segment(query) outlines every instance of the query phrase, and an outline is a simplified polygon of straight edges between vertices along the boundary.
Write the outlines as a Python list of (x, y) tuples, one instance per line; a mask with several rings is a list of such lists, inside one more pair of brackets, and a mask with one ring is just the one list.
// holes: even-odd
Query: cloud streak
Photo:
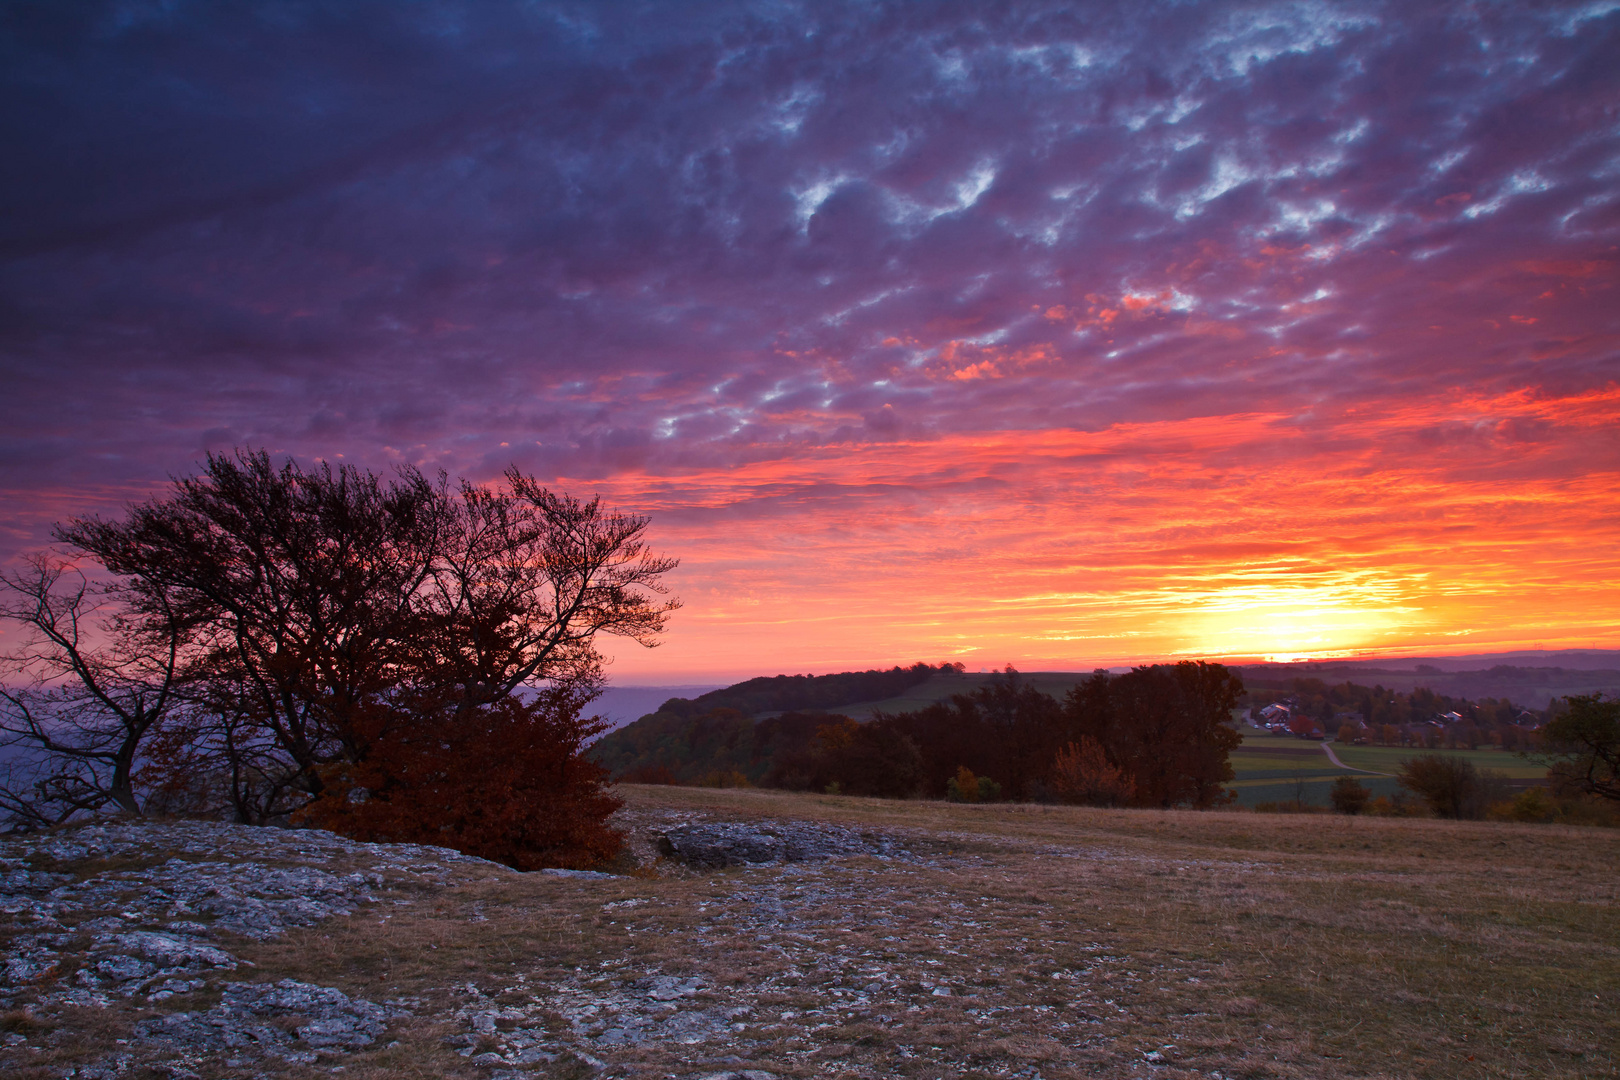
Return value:
[(1616, 528), (1620, 201), (1620, 12), (1604, 6), (1174, 5), (663, 5), (202, 5), (8, 8), (0, 35), (9, 162), (0, 166), (0, 357), (9, 390), (0, 406), (8, 553), (41, 541), (49, 521), (152, 491), (208, 451), (246, 444), (381, 467), (398, 460), (486, 479), (510, 463), (655, 514), (690, 601), (666, 651), (622, 663), (695, 673), (722, 654), (729, 671), (926, 657), (1074, 661), (1203, 651), (1617, 642)]

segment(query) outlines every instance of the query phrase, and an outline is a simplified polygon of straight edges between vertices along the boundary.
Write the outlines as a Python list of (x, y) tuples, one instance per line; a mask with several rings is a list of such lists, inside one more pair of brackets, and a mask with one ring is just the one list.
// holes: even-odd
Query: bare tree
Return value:
[(446, 490), (408, 469), (394, 485), (352, 467), (303, 470), (290, 461), (278, 469), (264, 452), (240, 452), (233, 456), (209, 455), (203, 474), (177, 481), (172, 495), (132, 508), (124, 521), (76, 520), (57, 530), (58, 538), (97, 559), (113, 573), (144, 587), (129, 589), (134, 618), (153, 618), (159, 605), (171, 607), (213, 635), (207, 664), (242, 695), (231, 710), (252, 718), (296, 765), (305, 792), (319, 794), (321, 766), (364, 751), (353, 743), (353, 716), (393, 689), (420, 650), (415, 603), (447, 536)]
[(678, 561), (653, 555), (644, 540), (647, 518), (604, 511), (598, 498), (585, 502), (549, 491), (513, 468), (505, 474), (507, 485), (492, 492), (463, 483), (452, 541), (434, 565), (424, 610), (436, 626), (424, 675), (455, 694), (457, 708), (477, 708), (539, 683), (598, 685), (602, 662), (594, 641), (598, 634), (626, 637), (650, 647), (679, 601), (656, 599), (666, 591), (660, 580)]
[(0, 805), (16, 819), (48, 824), (109, 806), (137, 816), (143, 811), (135, 780), (143, 744), (180, 704), (181, 669), (187, 636), (183, 620), (157, 593), (150, 596), (143, 616), (132, 617), (118, 586), (97, 589), (72, 563), (40, 555), (30, 560), (25, 571), (0, 575), (0, 618), (19, 625), (24, 631), (18, 648), (0, 659), (6, 685), (0, 687), (0, 743), (11, 750), (5, 782), (0, 787)]
[(1539, 759), (1550, 766), (1549, 774), (1559, 789), (1576, 790), (1608, 800), (1620, 800), (1620, 699), (1597, 694), (1575, 695), (1564, 698), (1566, 707), (1543, 729), (1545, 751)]
[[(651, 646), (679, 601), (662, 599), (662, 578), (677, 562), (651, 554), (643, 537), (648, 521), (549, 491), (514, 469), (494, 491), (463, 483), (458, 493), (405, 467), (392, 483), (353, 467), (274, 465), (265, 452), (238, 451), (234, 456), (210, 455), (202, 474), (177, 481), (173, 493), (133, 508), (122, 521), (76, 520), (57, 530), (57, 537), (105, 565), (121, 582), (131, 624), (171, 617), (198, 631), (189, 656), (199, 682), (185, 736), (162, 744), (170, 781), (209, 775), (227, 786), (233, 813), (251, 820), (291, 811), (320, 796), (330, 776), (427, 721), (470, 717), (520, 690), (564, 687), (588, 701), (600, 686), (603, 666), (595, 635), (618, 635)], [(166, 797), (186, 803), (186, 782), (170, 783)]]

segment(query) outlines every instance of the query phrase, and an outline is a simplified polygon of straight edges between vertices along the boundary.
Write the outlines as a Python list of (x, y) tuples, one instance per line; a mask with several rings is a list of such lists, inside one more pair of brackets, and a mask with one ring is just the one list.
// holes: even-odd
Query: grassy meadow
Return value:
[[(616, 876), (584, 879), (535, 874), (463, 872), (446, 885), (382, 892), (379, 903), (270, 940), (234, 943), (256, 980), (302, 979), (371, 999), (407, 1002), (415, 1017), (343, 1063), (347, 1080), (516, 1077), (693, 1078), (757, 1068), (779, 1078), (1151, 1077), (1172, 1080), (1611, 1078), (1620, 1066), (1620, 830), (1449, 821), (874, 800), (765, 790), (624, 786), (619, 822), (632, 841)], [(819, 821), (883, 833), (902, 841), (906, 856), (696, 872), (658, 859), (652, 843), (660, 829), (685, 820)], [(659, 1009), (730, 1018), (707, 1036), (611, 1045), (594, 1035), (631, 1012)], [(44, 1080), (118, 1047), (143, 1007), (130, 1001), (81, 1019), (105, 1046), (65, 1046), (16, 1073)], [(476, 1056), (506, 1050), (513, 1025), (542, 1025), (586, 1054), (504, 1073)], [(635, 988), (654, 975), (691, 981), (694, 996), (660, 1005)], [(469, 1008), (500, 1011), (471, 1050), (457, 1050)], [(196, 1061), (188, 1074), (214, 1080), (241, 1073)], [(275, 1070), (292, 1079), (336, 1071), (313, 1064)]]
[[(680, 809), (731, 817), (816, 819), (890, 829), (946, 844), (951, 853), (936, 869), (908, 873), (910, 948), (940, 928), (957, 929), (913, 954), (955, 968), (968, 982), (993, 969), (1003, 996), (1052, 1010), (1000, 1025), (964, 1014), (933, 1030), (934, 1018), (908, 1016), (886, 1029), (877, 1047), (932, 1041), (1000, 1042), (975, 1065), (971, 1051), (943, 1071), (907, 1070), (901, 1060), (851, 1051), (844, 1075), (1005, 1075), (1009, 1061), (1045, 1076), (1120, 1075), (1160, 1055), (1154, 1073), (1164, 1076), (1594, 1077), (1615, 1075), (1620, 1045), (1620, 831), (1414, 819), (1306, 818), (1226, 812), (1154, 811), (882, 801), (743, 790), (626, 788), (633, 807)], [(730, 871), (654, 884), (677, 892), (694, 887), (723, 904), (727, 883), (770, 871)], [(1066, 1009), (1090, 1016), (1082, 1046), (1057, 1026)], [(854, 934), (870, 913), (857, 906), (847, 915)], [(680, 952), (683, 943), (667, 939), (655, 947)]]
[(1238, 795), (1238, 806), (1253, 807), (1262, 803), (1300, 801), (1309, 806), (1328, 806), (1330, 786), (1339, 776), (1353, 776), (1376, 796), (1393, 796), (1400, 790), (1395, 778), (1402, 762), (1417, 755), (1432, 753), (1465, 758), (1481, 770), (1492, 770), (1506, 777), (1511, 788), (1538, 783), (1545, 777), (1546, 769), (1514, 753), (1494, 748), (1471, 750), (1427, 750), (1409, 747), (1360, 746), (1335, 742), (1328, 744), (1347, 769), (1335, 766), (1324, 750), (1324, 743), (1276, 734), (1243, 725), (1243, 742), (1229, 757), (1237, 779), (1229, 785)]

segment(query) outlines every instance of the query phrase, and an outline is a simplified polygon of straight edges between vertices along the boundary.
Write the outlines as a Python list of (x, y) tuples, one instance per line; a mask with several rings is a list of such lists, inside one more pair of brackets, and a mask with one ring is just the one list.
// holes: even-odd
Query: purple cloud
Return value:
[[(1617, 366), (1616, 242), (1620, 234), (1620, 10), (1611, 4), (1055, 4), (429, 4), (316, 3), (11, 5), (0, 16), (1, 128), (9, 151), (0, 162), (1, 481), (16, 511), (7, 552), (37, 542), (60, 509), (148, 490), (208, 451), (243, 444), (380, 465), (398, 459), (486, 478), (514, 460), (544, 476), (606, 478), (788, 458), (812, 449), (1011, 430), (1076, 430), (1266, 410), (1291, 415), (1325, 455), (1348, 443), (1347, 414), (1457, 393), (1575, 395), (1612, 384)], [(1545, 428), (1508, 420), (1504, 440), (1555, 438)]]

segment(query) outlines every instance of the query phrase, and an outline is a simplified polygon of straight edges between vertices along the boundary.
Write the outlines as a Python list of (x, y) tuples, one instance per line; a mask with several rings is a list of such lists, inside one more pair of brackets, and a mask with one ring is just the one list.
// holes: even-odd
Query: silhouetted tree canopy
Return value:
[[(677, 699), (602, 739), (589, 751), (592, 758), (620, 777), (703, 783), (706, 777), (733, 774), (753, 783), (794, 789), (880, 796), (946, 798), (964, 769), (974, 777), (975, 797), (1146, 806), (1214, 806), (1230, 798), (1221, 785), (1233, 778), (1227, 755), (1241, 741), (1229, 718), (1243, 685), (1220, 664), (1188, 663), (1137, 668), (1119, 677), (1100, 671), (1077, 686), (1061, 704), (1026, 681), (1010, 666), (983, 686), (912, 711), (890, 714), (879, 711), (865, 724), (829, 713), (795, 712), (757, 720), (726, 706), (697, 711), (696, 701), (781, 701), (770, 693), (802, 692), (810, 676), (754, 680), (693, 700)], [(873, 694), (881, 676), (903, 693), (918, 672), (958, 674), (957, 665), (818, 676), (831, 693)]]
[(1486, 779), (1469, 759), (1453, 755), (1429, 754), (1418, 756), (1402, 762), (1397, 775), (1399, 783), (1422, 799), (1437, 817), (1455, 819), (1476, 819), (1482, 817), (1492, 793)]
[(1231, 712), (1243, 690), (1242, 682), (1222, 665), (1202, 662), (1183, 662), (1173, 665), (1144, 666), (1115, 677), (1101, 671), (1072, 689), (1063, 706), (1071, 738), (1095, 738), (1108, 757), (1134, 781), (1133, 805), (1167, 807), (1182, 805), (1204, 808), (1230, 801), (1223, 785), (1235, 776), (1227, 759), (1242, 737), (1230, 724)]
[[(1101, 671), (1078, 685), (1062, 704), (1029, 683), (1010, 667), (979, 688), (915, 710), (893, 714), (878, 712), (865, 724), (832, 714), (794, 712), (757, 721), (727, 707), (690, 712), (682, 698), (597, 742), (590, 755), (616, 775), (702, 783), (706, 777), (734, 774), (752, 782), (798, 790), (835, 790), (848, 794), (945, 798), (965, 769), (974, 777), (975, 797), (1153, 806), (1214, 806), (1229, 799), (1222, 785), (1233, 777), (1227, 756), (1241, 739), (1229, 720), (1242, 684), (1219, 664), (1186, 663), (1139, 668), (1118, 677)], [(831, 685), (854, 685), (872, 672), (826, 677)], [(746, 687), (793, 685), (775, 680), (752, 680)], [(740, 700), (728, 687), (707, 700)]]
[(993, 778), (1009, 798), (1046, 798), (1048, 774), (1057, 751), (1068, 739), (1060, 703), (1027, 683), (1010, 667), (988, 685), (912, 712), (891, 715), (875, 714), (872, 724), (893, 729), (911, 739), (922, 752), (925, 775), (923, 790), (929, 797), (945, 798), (948, 782), (963, 765), (978, 775)]
[(794, 790), (826, 791), (834, 787), (843, 794), (897, 798), (914, 796), (922, 789), (925, 773), (924, 757), (915, 742), (892, 726), (878, 723), (862, 724), (846, 717), (826, 717), (807, 746), (779, 754), (765, 778), (766, 785)]
[(0, 661), (0, 744), (8, 755), (0, 783), (0, 808), (20, 824), (56, 825), (79, 812), (111, 805), (126, 813), (141, 813), (136, 771), (143, 742), (184, 707), (184, 647), (191, 633), (176, 611), (155, 603), (144, 618), (130, 618), (120, 603), (121, 585), (95, 585), (67, 561), (41, 556), (29, 560), (25, 570), (0, 576), (0, 618), (22, 626), (19, 646)]
[[(597, 634), (618, 635), (651, 646), (678, 602), (662, 600), (662, 578), (676, 563), (651, 553), (643, 539), (647, 521), (549, 491), (514, 469), (493, 489), (430, 479), (406, 466), (391, 480), (351, 467), (275, 465), (263, 451), (209, 456), (203, 470), (117, 520), (77, 519), (57, 529), (57, 539), (111, 571), (126, 669), (169, 633), (174, 655), (154, 677), (183, 688), (184, 705), (169, 722), (144, 729), (153, 788), (171, 806), (203, 811), (210, 796), (247, 821), (296, 812), (365, 829), (448, 828), (447, 836), (492, 835), (486, 826), (427, 823), (450, 804), (446, 777), (475, 778), (442, 759), (482, 760), (535, 801), (529, 773), (544, 766), (553, 789), (583, 785), (563, 802), (588, 815), (603, 816), (599, 771), (577, 760), (582, 742), (598, 729), (578, 715), (602, 684)], [(478, 813), (508, 821), (506, 838), (540, 836), (512, 807), (496, 812), (505, 788), (481, 792)], [(72, 650), (56, 640), (53, 663), (73, 669)], [(515, 752), (522, 732), (538, 733), (532, 751)], [(12, 581), (12, 593), (55, 585)], [(87, 667), (76, 679), (87, 694), (94, 687)], [(72, 599), (57, 622), (76, 618)]]
[(1557, 757), (1552, 766), (1552, 776), (1560, 787), (1571, 787), (1610, 800), (1620, 800), (1620, 699), (1607, 699), (1601, 693), (1592, 695), (1575, 695), (1565, 699), (1567, 708), (1553, 719), (1543, 731), (1544, 748)]

